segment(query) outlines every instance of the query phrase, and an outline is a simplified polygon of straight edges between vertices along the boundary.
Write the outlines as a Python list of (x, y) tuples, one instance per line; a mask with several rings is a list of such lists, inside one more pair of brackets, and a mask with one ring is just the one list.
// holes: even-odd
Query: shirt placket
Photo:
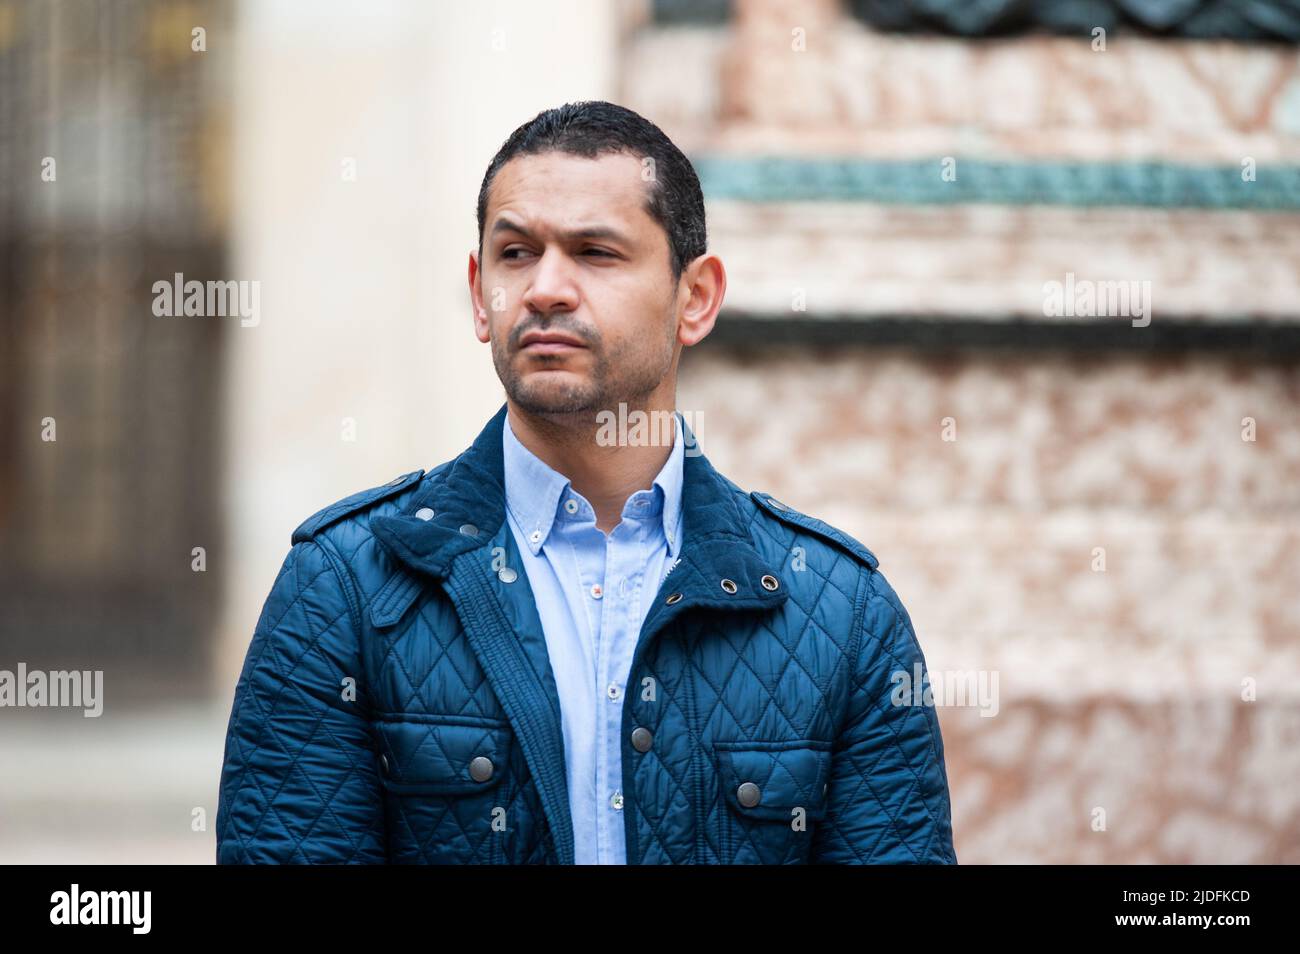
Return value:
[[(610, 704), (608, 689), (610, 682), (607, 675), (610, 640), (616, 637), (615, 627), (606, 616), (610, 603), (605, 592), (611, 553), (618, 549), (604, 532), (593, 526), (589, 529), (600, 544), (584, 549), (591, 561), (586, 568), (584, 601), (592, 610), (589, 614), (595, 662), (594, 682), (592, 689), (596, 696), (594, 704), (596, 717), (593, 722), (596, 737), (594, 741), (596, 806), (593, 814), (596, 821), (597, 864), (611, 864), (610, 815), (618, 812), (613, 806), (615, 787), (611, 786), (608, 760), (609, 730), (606, 710)], [(591, 589), (593, 585), (600, 586), (600, 596), (596, 597)]]
[(623, 521), (610, 538), (606, 564), (606, 578), (617, 592), (616, 598), (608, 599), (602, 619), (602, 680), (606, 686), (618, 688), (617, 694), (606, 690), (607, 701), (601, 725), (600, 757), (611, 800), (601, 817), (607, 821), (600, 835), (601, 844), (609, 848), (609, 862), (626, 862), (622, 857), (615, 856), (615, 849), (623, 844), (625, 798), (622, 789), (622, 753), (621, 746), (622, 714), (628, 688), (626, 684), (631, 662), (632, 622), (639, 619), (640, 583), (647, 557), (644, 520), (635, 519)]

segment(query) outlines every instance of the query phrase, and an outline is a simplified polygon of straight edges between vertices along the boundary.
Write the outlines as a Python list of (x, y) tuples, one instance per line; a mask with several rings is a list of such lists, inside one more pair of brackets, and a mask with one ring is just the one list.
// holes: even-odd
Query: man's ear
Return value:
[(481, 276), (479, 256), (476, 249), (471, 249), (469, 254), (468, 271), (468, 281), (472, 305), (475, 336), (483, 343), (488, 343), (490, 339), (490, 324), (481, 291)]
[(678, 328), (678, 340), (686, 347), (692, 346), (705, 338), (712, 331), (726, 292), (726, 272), (722, 261), (718, 256), (705, 254), (696, 258), (684, 269), (679, 288), (679, 294), (681, 301)]

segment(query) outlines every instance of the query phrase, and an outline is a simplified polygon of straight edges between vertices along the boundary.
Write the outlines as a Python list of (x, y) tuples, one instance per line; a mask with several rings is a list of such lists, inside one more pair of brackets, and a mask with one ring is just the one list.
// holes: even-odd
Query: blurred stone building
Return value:
[[(702, 446), (725, 472), (850, 531), (875, 551), (913, 618), (930, 670), (998, 673), (997, 715), (969, 706), (940, 709), (962, 862), (1300, 862), (1300, 727), (1300, 56), (1300, 20), (1279, 5), (1170, 4), (999, 4), (741, 0), (729, 4), (664, 3), (628, 44), (622, 102), (658, 121), (698, 164), (709, 200), (710, 243), (729, 266), (728, 308), (715, 334), (685, 360), (679, 405), (703, 413)], [(1047, 315), (1045, 285), (1076, 280), (1150, 282), (1150, 319)]]
[[(327, 502), (459, 453), (504, 398), (487, 350), (472, 337), (465, 271), (482, 171), (508, 133), (542, 108), (589, 97), (620, 101), (658, 123), (694, 160), (706, 191), (711, 247), (728, 266), (728, 297), (715, 334), (685, 355), (679, 396), (709, 457), (730, 477), (838, 525), (871, 547), (910, 612), (932, 673), (997, 675), (997, 704), (940, 710), (961, 862), (1300, 862), (1300, 566), (1300, 29), (1287, 4), (902, 0), (580, 0), (559, 15), (542, 5), (121, 0), (0, 1), (0, 298), (3, 308), (0, 664), (105, 669), (108, 702), (100, 720), (1, 715), (0, 771), (0, 860), (213, 860), (212, 834), (191, 826), (196, 807), (213, 817), (223, 735), (239, 666), (294, 525)], [(149, 312), (151, 282), (174, 275), (261, 282), (261, 322), (162, 321)], [(1052, 308), (1052, 288), (1149, 288), (1141, 317)], [(58, 442), (39, 440), (45, 416), (58, 419)], [(58, 181), (40, 178), (48, 156), (58, 158)]]

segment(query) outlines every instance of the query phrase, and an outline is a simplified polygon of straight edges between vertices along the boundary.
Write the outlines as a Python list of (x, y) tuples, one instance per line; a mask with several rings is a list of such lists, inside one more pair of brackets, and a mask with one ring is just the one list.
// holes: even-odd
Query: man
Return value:
[[(466, 451), (426, 473), (421, 469), (328, 506), (300, 525), (261, 615), (238, 684), (228, 730), (217, 823), (218, 862), (600, 864), (705, 863), (955, 863), (942, 741), (934, 707), (895, 703), (897, 679), (925, 669), (910, 619), (868, 550), (853, 538), (762, 493), (747, 494), (710, 465), (674, 403), (680, 351), (709, 335), (726, 291), (722, 261), (706, 252), (704, 204), (695, 170), (658, 128), (632, 111), (601, 101), (544, 111), (512, 134), (488, 167), (478, 201), (479, 245), (467, 264), (476, 335), (490, 350), (508, 399)], [(664, 432), (616, 426), (635, 417), (667, 423)]]

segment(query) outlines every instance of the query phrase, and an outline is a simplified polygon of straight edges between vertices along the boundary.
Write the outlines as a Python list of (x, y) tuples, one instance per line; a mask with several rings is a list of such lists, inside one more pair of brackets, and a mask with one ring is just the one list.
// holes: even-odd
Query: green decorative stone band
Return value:
[(706, 198), (758, 202), (799, 201), (835, 201), (914, 205), (976, 204), (1139, 207), (1292, 211), (1300, 209), (1300, 165), (1257, 163), (1252, 170), (1243, 165), (1188, 165), (1159, 162), (1017, 162), (959, 158), (947, 163), (943, 157), (909, 160), (878, 160), (854, 158), (755, 157), (705, 155), (692, 157)]

